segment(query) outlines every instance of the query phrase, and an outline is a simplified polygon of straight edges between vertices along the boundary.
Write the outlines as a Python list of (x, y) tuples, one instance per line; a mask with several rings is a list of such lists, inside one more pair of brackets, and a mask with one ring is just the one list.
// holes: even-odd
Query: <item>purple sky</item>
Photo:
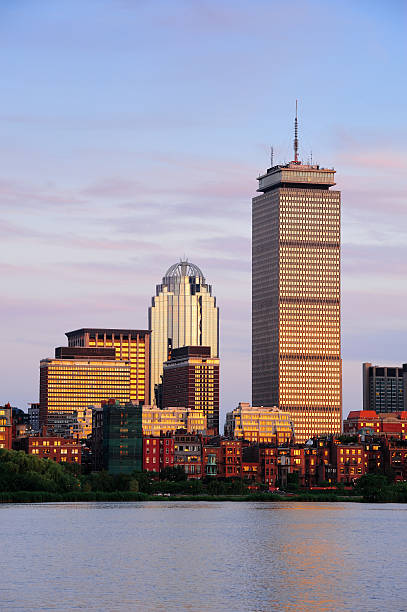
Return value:
[(344, 413), (361, 407), (361, 361), (396, 363), (407, 362), (407, 204), (405, 103), (407, 91), (405, 74), (407, 13), (405, 1), (318, 1), (281, 3), (270, 0), (163, 1), (131, 0), (43, 0), (39, 3), (2, 1), (0, 5), (0, 30), (2, 89), (0, 100), (0, 224), (1, 326), (0, 403), (8, 401), (22, 408), (38, 398), (39, 359), (53, 355), (54, 347), (67, 343), (63, 332), (83, 326), (146, 328), (148, 304), (166, 269), (184, 255), (202, 268), (217, 297), (221, 313), (222, 415), (239, 401), (250, 401), (250, 267), (251, 199), (257, 186), (256, 176), (268, 166), (269, 145), (274, 145), (276, 162), (290, 161), (295, 97), (300, 101), (300, 156), (336, 169), (343, 202), (343, 303)]

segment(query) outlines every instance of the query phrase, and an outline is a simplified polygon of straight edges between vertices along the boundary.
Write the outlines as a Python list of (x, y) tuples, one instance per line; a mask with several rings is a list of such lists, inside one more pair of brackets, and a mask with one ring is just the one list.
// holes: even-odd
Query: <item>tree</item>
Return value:
[(392, 488), (386, 476), (378, 474), (367, 474), (358, 479), (355, 489), (356, 492), (362, 495), (365, 502), (382, 502), (391, 501), (393, 494)]
[(182, 466), (176, 466), (172, 467), (167, 467), (162, 470), (160, 474), (160, 480), (177, 481), (183, 481), (187, 480), (187, 476)]

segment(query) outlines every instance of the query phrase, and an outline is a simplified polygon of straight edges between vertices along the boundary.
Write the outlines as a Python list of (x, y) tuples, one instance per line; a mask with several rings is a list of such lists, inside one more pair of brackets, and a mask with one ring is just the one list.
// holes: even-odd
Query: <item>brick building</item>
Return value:
[(187, 475), (187, 479), (200, 479), (202, 476), (202, 436), (198, 434), (190, 434), (180, 432), (174, 435), (174, 467), (182, 467)]
[(12, 408), (9, 403), (2, 406), (0, 406), (0, 448), (7, 449), (12, 449), (12, 439), (13, 421)]
[(167, 436), (158, 437), (154, 436), (147, 437), (143, 437), (143, 471), (160, 473), (164, 468), (174, 467), (174, 438)]
[(72, 439), (68, 439), (54, 436), (42, 436), (39, 435), (21, 438), (14, 440), (13, 445), (14, 450), (19, 450), (36, 456), (42, 459), (45, 458), (57, 462), (76, 463), (81, 464), (81, 445), (76, 441)]
[(354, 435), (363, 432), (367, 434), (373, 434), (377, 436), (391, 437), (395, 436), (406, 440), (407, 434), (407, 411), (379, 413), (373, 410), (364, 410), (362, 411), (351, 411), (344, 422), (343, 427), (345, 434)]
[(211, 356), (211, 348), (203, 346), (188, 346), (171, 350), (171, 359), (164, 363), (163, 378), (163, 407), (184, 407), (189, 411), (200, 411), (207, 417), (207, 428), (215, 434), (219, 432), (219, 359)]

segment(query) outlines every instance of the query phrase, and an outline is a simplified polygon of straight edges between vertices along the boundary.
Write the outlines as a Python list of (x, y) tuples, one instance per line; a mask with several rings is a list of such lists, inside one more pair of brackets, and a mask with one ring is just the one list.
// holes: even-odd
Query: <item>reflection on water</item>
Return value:
[(352, 611), (407, 610), (407, 589), (404, 576), (404, 541), (407, 528), (407, 507), (402, 505), (266, 503), (164, 503), (114, 503), (15, 505), (0, 505), (1, 554), (0, 559), (0, 610), (147, 610), (232, 611), (249, 610), (314, 611), (347, 610)]

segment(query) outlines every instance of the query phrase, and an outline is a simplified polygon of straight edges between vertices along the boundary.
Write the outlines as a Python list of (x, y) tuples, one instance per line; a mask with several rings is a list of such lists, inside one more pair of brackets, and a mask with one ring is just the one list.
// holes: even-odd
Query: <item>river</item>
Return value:
[(325, 503), (248, 503), (164, 502), (123, 503), (0, 504), (0, 610), (68, 610), (149, 611), (186, 610), (190, 612), (213, 611), (318, 611), (344, 610), (374, 612), (379, 611), (407, 611), (406, 551), (407, 505), (393, 504)]

